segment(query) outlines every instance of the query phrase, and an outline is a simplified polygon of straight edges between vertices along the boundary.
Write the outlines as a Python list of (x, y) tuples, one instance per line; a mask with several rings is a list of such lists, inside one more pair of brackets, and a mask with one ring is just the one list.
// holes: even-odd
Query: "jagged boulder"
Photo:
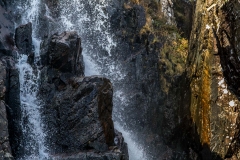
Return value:
[[(5, 56), (1, 58), (0, 63), (0, 159), (13, 159), (12, 152), (10, 145), (9, 132), (9, 129), (14, 129), (8, 125), (12, 125), (17, 118), (19, 117), (19, 113), (17, 112), (13, 112), (13, 108), (18, 106), (19, 100), (18, 83), (18, 76), (16, 73), (16, 69), (14, 66), (15, 63), (12, 57), (8, 56)], [(17, 129), (15, 128), (16, 133), (17, 133)], [(8, 118), (13, 118), (11, 119)]]
[(48, 40), (44, 42), (50, 43), (48, 44), (46, 50), (47, 48), (47, 52), (43, 53), (41, 57), (42, 57), (42, 63), (51, 65), (54, 68), (64, 73), (71, 73), (77, 75), (84, 75), (84, 66), (82, 54), (81, 41), (76, 32), (63, 32), (62, 34), (58, 35), (59, 34), (55, 34)]
[(13, 38), (14, 25), (12, 21), (10, 19), (10, 15), (8, 11), (3, 8), (0, 3), (0, 159), (4, 159), (8, 160), (13, 159), (12, 152), (12, 150), (10, 146), (10, 142), (9, 129), (12, 127), (8, 127), (10, 126), (12, 121), (9, 121), (9, 117), (11, 117), (10, 112), (10, 106), (13, 104), (17, 104), (14, 102), (20, 102), (17, 100), (19, 97), (18, 91), (17, 93), (18, 83), (18, 77), (17, 70), (16, 70), (14, 58), (12, 56), (14, 43)]
[(1, 60), (0, 63), (0, 100), (1, 98), (0, 103), (0, 159), (13, 159), (11, 149), (9, 141), (8, 123), (7, 117), (7, 113), (6, 108), (7, 106), (4, 100), (5, 100), (5, 96), (7, 88), (6, 86), (7, 74), (7, 68), (3, 62)]
[(111, 81), (103, 77), (94, 76), (90, 77), (84, 77), (84, 64), (81, 52), (82, 53), (81, 42), (76, 32), (64, 32), (61, 34), (56, 34), (42, 42), (41, 49), (42, 65), (40, 93), (39, 94), (44, 102), (43, 114), (45, 123), (46, 124), (45, 129), (47, 132), (47, 142), (50, 146), (50, 151), (54, 157), (62, 157), (58, 159), (87, 159), (95, 158), (100, 160), (101, 159), (124, 159), (121, 157), (128, 157), (123, 154), (122, 151), (120, 153), (110, 150), (109, 147), (114, 146), (114, 138), (115, 136), (112, 118), (112, 99), (113, 93)]
[(1, 1), (0, 3), (0, 56), (5, 55), (11, 55), (11, 52), (13, 48), (14, 44), (13, 36), (14, 30), (14, 24), (11, 20), (11, 14), (1, 6)]
[(21, 53), (22, 54), (30, 55), (32, 52), (32, 25), (31, 23), (27, 23), (29, 24), (22, 25), (18, 27), (17, 28), (15, 34), (15, 42), (17, 47)]
[(72, 77), (67, 82), (64, 90), (58, 91), (55, 92), (50, 103), (46, 104), (44, 111), (44, 115), (48, 125), (49, 125), (50, 133), (53, 133), (54, 136), (49, 137), (50, 142), (52, 145), (62, 149), (66, 152), (71, 152), (88, 149), (89, 148), (95, 148), (95, 149), (103, 152), (108, 150), (108, 146), (113, 145), (114, 134), (114, 130), (113, 123), (111, 118), (112, 108), (112, 86), (109, 80), (105, 78), (97, 77), (88, 77), (84, 78)]

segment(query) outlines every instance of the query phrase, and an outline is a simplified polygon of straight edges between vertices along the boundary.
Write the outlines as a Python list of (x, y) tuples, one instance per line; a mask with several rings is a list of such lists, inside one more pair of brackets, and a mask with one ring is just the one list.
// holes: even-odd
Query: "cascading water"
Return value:
[[(82, 39), (83, 53), (85, 65), (85, 76), (96, 75), (103, 75), (110, 79), (115, 87), (119, 81), (124, 81), (126, 75), (120, 64), (112, 55), (112, 51), (118, 44), (113, 40), (114, 35), (111, 34), (109, 18), (106, 10), (111, 0), (98, 0), (100, 1), (92, 0), (87, 1), (79, 0), (60, 0), (58, 5), (60, 14), (58, 18), (54, 23), (50, 33), (73, 30), (77, 31)], [(42, 128), (41, 115), (40, 111), (41, 105), (37, 97), (38, 87), (38, 80), (39, 70), (35, 74), (32, 68), (27, 62), (27, 57), (24, 55), (19, 55), (19, 66), (21, 86), (21, 104), (23, 111), (23, 118), (27, 116), (28, 121), (27, 125), (23, 124), (23, 133), (26, 134), (31, 138), (23, 144), (28, 154), (22, 156), (22, 159), (46, 159), (48, 155), (44, 152), (48, 149), (44, 143), (44, 138), (45, 136)], [(39, 29), (38, 18), (40, 10), (39, 5), (45, 6), (45, 16), (51, 19), (53, 19), (46, 4), (40, 4), (44, 2), (36, 0), (29, 0), (26, 2), (21, 2), (19, 6), (25, 11), (22, 17), (22, 23), (33, 22), (33, 40), (35, 48), (35, 64), (38, 63), (39, 55), (39, 41), (37, 38), (36, 33)], [(147, 159), (144, 155), (142, 147), (133, 140), (134, 134), (131, 134), (123, 129), (123, 127), (121, 116), (115, 115), (121, 121), (115, 120), (115, 125), (117, 129), (123, 133), (126, 142), (128, 142), (130, 160), (142, 160)], [(127, 106), (129, 101), (123, 90), (117, 89), (114, 94), (114, 115), (122, 110), (117, 107), (123, 104)]]
[(20, 92), (20, 102), (22, 114), (21, 119), (21, 124), (22, 132), (23, 136), (20, 143), (20, 148), (22, 148), (21, 154), (18, 158), (23, 160), (44, 159), (48, 158), (46, 153), (47, 149), (44, 143), (45, 135), (43, 129), (43, 122), (42, 124), (40, 109), (41, 111), (41, 101), (37, 98), (38, 88), (38, 83), (40, 71), (38, 69), (37, 64), (39, 60), (39, 55), (40, 41), (36, 38), (35, 31), (38, 25), (38, 12), (40, 1), (36, 0), (32, 0), (28, 2), (30, 3), (25, 2), (21, 2), (22, 5), (18, 5), (23, 14), (22, 15), (21, 24), (25, 24), (29, 22), (33, 23), (33, 36), (34, 54), (35, 52), (34, 59), (34, 64), (30, 65), (28, 62), (28, 58), (27, 53), (18, 54), (18, 63), (17, 65), (19, 70)]
[[(113, 86), (120, 81), (123, 80), (126, 75), (120, 64), (113, 58), (111, 53), (113, 48), (117, 47), (117, 43), (113, 40), (113, 36), (110, 32), (110, 24), (108, 15), (106, 10), (110, 2), (109, 0), (99, 0), (101, 1), (92, 0), (86, 1), (73, 0), (69, 1), (61, 1), (59, 6), (61, 9), (61, 21), (60, 19), (61, 27), (57, 29), (60, 33), (66, 30), (73, 30), (77, 31), (82, 39), (83, 53), (85, 65), (85, 76), (98, 75), (103, 75), (111, 80)], [(123, 133), (125, 140), (128, 144), (129, 150), (129, 156), (130, 160), (144, 160), (148, 158), (144, 157), (143, 149), (138, 143), (133, 140), (134, 135), (131, 135), (130, 132), (125, 131), (121, 125), (121, 122), (114, 121), (115, 127)], [(116, 111), (113, 113), (117, 114), (118, 110), (116, 107), (120, 106), (122, 102), (123, 103), (128, 103), (127, 97), (123, 98), (123, 96), (118, 94), (120, 91), (123, 95), (125, 93), (120, 90), (116, 90), (114, 94), (114, 99), (113, 104)]]

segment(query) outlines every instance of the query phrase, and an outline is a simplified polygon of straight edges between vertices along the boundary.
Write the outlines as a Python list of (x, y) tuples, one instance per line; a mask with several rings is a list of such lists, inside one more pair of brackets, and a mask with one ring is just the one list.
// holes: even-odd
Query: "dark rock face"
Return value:
[[(0, 7), (0, 62), (0, 159), (13, 159), (12, 154), (12, 150), (10, 146), (10, 142), (8, 141), (11, 141), (11, 136), (9, 136), (9, 133), (11, 129), (11, 125), (13, 121), (9, 120), (11, 109), (12, 104), (16, 104), (19, 102), (18, 77), (17, 70), (15, 67), (15, 63), (14, 58), (10, 55), (14, 55), (12, 50), (14, 45), (13, 36), (13, 31), (14, 25), (12, 21), (10, 21), (10, 15), (1, 5)], [(2, 3), (6, 4), (4, 0)]]
[(51, 103), (45, 106), (46, 110), (44, 112), (48, 125), (53, 126), (60, 126), (59, 128), (51, 127), (50, 133), (54, 133), (54, 137), (50, 137), (51, 144), (55, 145), (54, 148), (61, 148), (65, 152), (74, 152), (85, 149), (90, 148), (94, 148), (97, 150), (104, 151), (108, 150), (108, 146), (113, 145), (114, 131), (113, 123), (111, 118), (112, 106), (112, 87), (110, 81), (104, 78), (98, 77), (93, 77), (81, 78), (73, 77), (68, 79), (66, 85), (62, 91), (56, 91), (53, 96)]
[(103, 154), (99, 154), (94, 152), (95, 151), (90, 151), (88, 152), (83, 152), (77, 153), (73, 155), (66, 155), (54, 156), (53, 158), (57, 160), (88, 160), (92, 159), (97, 160), (127, 160), (121, 153), (117, 151), (107, 152)]
[[(123, 153), (119, 154), (109, 151), (109, 147), (114, 145), (114, 138), (115, 136), (112, 118), (112, 84), (108, 79), (101, 77), (83, 77), (84, 71), (83, 61), (81, 51), (81, 43), (80, 39), (75, 32), (65, 32), (59, 35), (54, 35), (42, 43), (41, 48), (42, 46), (41, 54), (44, 66), (42, 66), (41, 79), (40, 95), (45, 102), (43, 112), (45, 124), (46, 122), (47, 140), (52, 154), (60, 154), (64, 153), (69, 154), (59, 159), (81, 159), (94, 157), (98, 159), (109, 158), (123, 159)], [(87, 150), (90, 149), (103, 153), (101, 154), (97, 154)], [(84, 153), (74, 154), (80, 151)]]
[(1, 128), (0, 137), (0, 158), (3, 159), (9, 160), (13, 159), (12, 155), (11, 154), (11, 148), (9, 143), (9, 139), (8, 124), (6, 108), (7, 107), (4, 101), (1, 100), (0, 103), (0, 130)]
[(13, 159), (12, 155), (11, 155), (12, 153), (9, 141), (8, 123), (7, 117), (7, 113), (6, 108), (8, 107), (5, 102), (5, 97), (7, 89), (9, 89), (6, 84), (7, 76), (7, 68), (3, 62), (1, 60), (0, 63), (0, 70), (1, 68), (0, 75), (0, 100), (1, 98), (0, 105), (0, 130), (1, 128), (0, 137), (0, 158), (2, 159), (6, 158), (7, 159)]
[(240, 159), (239, 152), (239, 104), (238, 83), (239, 79), (238, 68), (238, 53), (237, 49), (238, 43), (238, 34), (235, 34), (240, 23), (234, 18), (238, 17), (239, 3), (238, 1), (221, 1), (221, 2), (209, 0), (205, 1), (198, 0), (196, 3), (196, 10), (193, 24), (193, 28), (190, 39), (188, 62), (187, 70), (190, 81), (191, 94), (190, 113), (193, 123), (193, 127), (198, 135), (199, 140), (195, 139), (192, 144), (200, 143), (199, 148), (195, 148), (195, 152), (199, 154), (202, 159), (208, 159), (209, 157), (212, 159)]
[[(83, 58), (81, 54), (82, 50), (81, 45), (81, 41), (76, 32), (65, 32), (60, 35), (53, 35), (51, 38), (47, 54), (49, 56), (42, 60), (44, 64), (44, 62), (49, 62), (50, 65), (54, 68), (64, 73), (69, 72), (67, 73), (71, 73), (75, 75), (82, 76), (84, 75), (84, 67)], [(48, 58), (50, 59), (45, 59)]]
[(22, 54), (30, 55), (32, 51), (32, 24), (30, 23), (27, 24), (19, 26), (16, 30), (15, 37), (16, 46), (19, 50), (21, 53)]
[(0, 56), (7, 55), (11, 55), (14, 44), (13, 36), (14, 30), (14, 24), (11, 20), (11, 14), (0, 5)]

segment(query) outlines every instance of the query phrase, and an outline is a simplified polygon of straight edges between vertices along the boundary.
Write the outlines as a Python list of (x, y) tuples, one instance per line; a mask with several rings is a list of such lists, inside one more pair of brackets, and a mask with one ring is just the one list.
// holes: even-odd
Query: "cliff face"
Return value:
[[(3, 5), (4, 4), (0, 4), (0, 131), (0, 158), (3, 159), (13, 159), (12, 153), (10, 145), (9, 132), (9, 125), (14, 122), (13, 121), (9, 121), (8, 118), (9, 114), (15, 114), (15, 117), (17, 120), (18, 116), (10, 110), (9, 111), (10, 106), (14, 106), (12, 105), (18, 103), (18, 84), (17, 68), (15, 66), (15, 62), (13, 57), (14, 39), (13, 41), (14, 29), (14, 25), (9, 14), (9, 11), (5, 10), (1, 5)], [(9, 99), (9, 95), (12, 95), (12, 99)], [(7, 115), (7, 111), (8, 109), (8, 113)], [(12, 93), (15, 92), (15, 94)]]
[[(146, 54), (146, 60), (152, 55), (156, 55), (159, 60), (157, 64), (159, 68), (159, 77), (155, 77), (155, 81), (158, 80), (160, 87), (157, 91), (159, 100), (157, 105), (148, 104), (148, 112), (142, 112), (142, 114), (147, 113), (144, 125), (149, 130), (141, 131), (143, 135), (148, 133), (149, 139), (143, 142), (145, 144), (155, 144), (153, 150), (159, 146), (169, 148), (166, 150), (160, 150), (161, 156), (153, 155), (162, 159), (164, 155), (169, 158), (187, 158), (192, 159), (196, 158), (205, 159), (222, 159), (226, 158), (239, 159), (238, 155), (239, 115), (239, 82), (239, 56), (238, 35), (239, 17), (238, 13), (239, 5), (239, 1), (203, 1), (199, 0), (195, 2), (185, 1), (168, 1), (167, 6), (164, 0), (159, 2), (139, 0), (139, 1), (124, 1), (125, 13), (132, 13), (127, 15), (127, 24), (140, 24), (142, 18), (146, 19), (145, 25), (141, 26), (136, 26), (135, 32), (128, 30), (130, 26), (125, 27), (121, 27), (124, 34), (125, 41), (132, 47), (136, 45), (146, 47), (150, 54)], [(147, 74), (151, 70), (155, 69), (145, 65), (146, 71), (141, 73)], [(144, 8), (145, 18), (141, 16), (138, 8)], [(139, 71), (142, 67), (138, 63), (134, 63)], [(146, 83), (150, 89), (151, 84), (146, 81), (142, 81), (144, 85)], [(153, 90), (144, 93), (146, 96), (155, 91)], [(178, 30), (182, 31), (183, 34), (178, 35)], [(131, 49), (131, 53), (137, 53), (137, 52)], [(160, 135), (159, 140), (155, 135)], [(137, 105), (143, 110), (144, 107)]]
[[(238, 0), (225, 1), (213, 0), (198, 0), (194, 1), (182, 0), (113, 0), (110, 4), (111, 6), (104, 9), (109, 16), (110, 30), (116, 40), (117, 44), (109, 58), (103, 49), (99, 49), (98, 55), (104, 62), (96, 62), (102, 65), (102, 73), (108, 72), (109, 61), (116, 61), (125, 74), (125, 78), (113, 83), (113, 88), (118, 91), (116, 95), (123, 99), (120, 103), (116, 96), (114, 100), (117, 105), (114, 110), (114, 120), (123, 123), (125, 128), (132, 131), (144, 148), (149, 159), (240, 159), (239, 148), (240, 144), (239, 137), (240, 76), (239, 16), (240, 4)], [(40, 96), (45, 103), (43, 108), (47, 140), (51, 147), (52, 156), (57, 159), (87, 159), (87, 157), (102, 159), (111, 158), (127, 159), (126, 145), (121, 134), (114, 130), (111, 114), (112, 110), (112, 85), (108, 79), (100, 77), (84, 77), (84, 67), (81, 53), (82, 49), (80, 39), (75, 32), (67, 32), (51, 35), (56, 31), (58, 19), (60, 12), (58, 0), (53, 1), (45, 0), (51, 16), (47, 16), (47, 7), (42, 4), (40, 8), (44, 14), (39, 15), (39, 26), (36, 34), (44, 40), (41, 46), (41, 77)], [(30, 23), (26, 34), (23, 26), (17, 29), (14, 43), (13, 36), (13, 22), (9, 21), (10, 17), (6, 18), (9, 14), (0, 6), (0, 40), (0, 83), (0, 126), (2, 130), (0, 134), (0, 156), (12, 159), (10, 145), (15, 154), (21, 154), (19, 137), (23, 136), (18, 123), (20, 117), (19, 100), (19, 85), (18, 72), (15, 66), (15, 49), (28, 55), (28, 63), (33, 64)], [(0, 4), (5, 7), (10, 6), (8, 1), (2, 1)], [(126, 155), (118, 153), (118, 149), (112, 145), (117, 145)], [(105, 152), (104, 157), (94, 152)], [(113, 143), (114, 137), (119, 140), (118, 144)], [(15, 20), (19, 21), (19, 15), (15, 14)], [(8, 138), (8, 128), (10, 133), (10, 144)], [(84, 38), (92, 38), (94, 34)]]
[(237, 32), (238, 24), (237, 11), (239, 8), (239, 2), (237, 1), (222, 2), (216, 1), (206, 1), (204, 2), (199, 0), (196, 4), (195, 18), (193, 22), (193, 28), (190, 39), (188, 63), (187, 65), (188, 75), (191, 81), (191, 103), (190, 107), (192, 119), (200, 138), (200, 141), (202, 145), (210, 147), (211, 152), (223, 158), (238, 158), (238, 143), (237, 141), (239, 133), (238, 127), (239, 115), (238, 84), (239, 72), (238, 65), (239, 61), (237, 48), (238, 44), (237, 38), (238, 38)]

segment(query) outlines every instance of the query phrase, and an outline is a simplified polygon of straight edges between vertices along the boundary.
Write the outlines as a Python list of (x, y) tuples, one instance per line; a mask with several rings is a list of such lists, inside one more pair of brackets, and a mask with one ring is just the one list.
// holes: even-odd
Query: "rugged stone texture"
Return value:
[(0, 56), (7, 55), (11, 55), (12, 52), (10, 51), (13, 49), (14, 43), (13, 37), (14, 29), (14, 24), (11, 20), (11, 14), (0, 5)]
[(31, 23), (27, 23), (29, 24), (22, 25), (18, 27), (17, 28), (15, 33), (15, 37), (16, 47), (20, 50), (18, 51), (22, 54), (30, 55), (32, 52), (33, 47), (32, 44), (32, 25)]
[(127, 160), (129, 159), (128, 150), (128, 144), (124, 142), (124, 138), (122, 134), (122, 133), (115, 129), (115, 133), (114, 144), (118, 147), (112, 147), (111, 150), (115, 150), (116, 152), (120, 152), (124, 154), (124, 159)]
[(84, 74), (84, 66), (82, 54), (81, 55), (82, 50), (81, 45), (81, 41), (76, 32), (64, 32), (60, 35), (53, 35), (51, 38), (47, 53), (43, 57), (43, 53), (42, 56), (42, 63), (44, 64), (46, 63), (50, 65), (54, 68), (64, 73), (68, 72), (79, 76), (83, 76)]
[(95, 153), (94, 151), (91, 151), (87, 152), (84, 153), (84, 152), (77, 153), (73, 155), (66, 155), (54, 156), (52, 157), (56, 160), (88, 160), (92, 159), (97, 160), (126, 160), (124, 156), (120, 153), (117, 151), (105, 152), (107, 153), (101, 154)]
[(173, 158), (180, 159), (183, 157), (187, 158), (184, 149), (189, 147), (184, 147), (180, 145), (185, 143), (188, 133), (179, 133), (185, 126), (189, 132), (191, 122), (188, 115), (189, 111), (189, 88), (185, 79), (184, 73), (188, 46), (187, 40), (183, 39), (177, 32), (176, 27), (170, 23), (171, 20), (165, 17), (162, 11), (161, 1), (149, 0), (129, 1), (125, 0), (123, 4), (116, 4), (123, 8), (113, 8), (113, 13), (111, 17), (112, 28), (118, 39), (118, 47), (113, 53), (113, 57), (118, 60), (126, 75), (122, 81), (118, 81), (114, 84), (114, 88), (118, 90), (115, 104), (121, 104), (120, 107), (116, 106), (115, 119), (123, 124), (126, 123), (126, 128), (135, 132), (134, 136), (138, 137), (138, 143), (143, 146), (147, 155), (148, 159), (169, 159)]
[[(11, 57), (14, 44), (13, 37), (13, 29), (14, 25), (12, 21), (10, 21), (10, 15), (1, 5), (0, 7), (0, 59), (0, 112), (0, 159), (13, 159), (11, 146), (10, 148), (9, 132), (11, 121), (8, 121), (9, 115), (10, 110), (9, 95), (13, 95), (11, 93), (11, 89), (15, 90), (14, 89), (17, 81), (15, 81), (15, 85), (14, 86), (11, 79), (10, 81), (10, 77), (16, 78), (16, 74), (15, 62), (13, 57)], [(11, 97), (12, 99), (12, 103), (16, 102), (15, 96), (17, 93), (15, 89), (16, 93)]]
[(239, 7), (239, 1), (233, 1), (229, 2), (213, 0), (204, 1), (198, 0), (196, 4), (196, 10), (193, 28), (190, 40), (190, 51), (188, 61), (188, 73), (191, 80), (191, 103), (190, 107), (191, 111), (191, 116), (202, 145), (206, 147), (202, 148), (209, 151), (208, 157), (204, 153), (204, 151), (196, 151), (201, 154), (203, 159), (207, 159), (209, 157), (213, 159), (220, 158), (239, 159), (239, 149), (237, 141), (239, 137), (239, 132), (238, 128), (239, 122), (239, 101), (237, 98), (238, 94), (236, 82), (238, 82), (238, 59), (235, 46), (238, 41), (234, 41), (235, 37), (231, 33), (231, 29), (235, 27), (237, 23), (227, 14), (235, 14), (234, 9)]
[(9, 160), (13, 159), (11, 152), (11, 148), (9, 143), (9, 139), (8, 124), (6, 108), (7, 107), (4, 101), (1, 100), (0, 105), (0, 130), (1, 128), (0, 137), (0, 158), (3, 159)]
[[(108, 79), (101, 77), (83, 77), (84, 68), (81, 51), (81, 43), (80, 39), (75, 32), (65, 32), (59, 35), (54, 35), (48, 40), (47, 38), (42, 44), (41, 54), (44, 67), (42, 65), (40, 94), (44, 102), (45, 102), (43, 112), (47, 133), (47, 143), (50, 144), (50, 149), (53, 154), (58, 154), (67, 153), (72, 156), (66, 156), (66, 159), (77, 159), (81, 157), (89, 159), (94, 157), (99, 159), (106, 158), (112, 159), (110, 158), (122, 159), (122, 157), (128, 158), (122, 154), (124, 153), (118, 154), (113, 152), (109, 153), (109, 147), (114, 145), (114, 138), (115, 136), (112, 118), (112, 84)], [(92, 149), (103, 154), (95, 154), (88, 149)], [(86, 153), (75, 154), (81, 151)]]
[[(104, 78), (96, 77), (91, 77), (87, 78), (76, 78), (68, 79), (65, 87), (62, 91), (54, 93), (51, 103), (45, 106), (46, 110), (44, 111), (44, 115), (49, 126), (51, 125), (49, 133), (55, 135), (49, 138), (53, 145), (57, 145), (53, 148), (61, 148), (65, 152), (74, 152), (92, 147), (98, 150), (103, 152), (108, 150), (108, 146), (113, 145), (114, 131), (113, 123), (111, 118), (112, 106), (111, 97), (112, 99), (112, 87), (110, 81)], [(56, 126), (61, 126), (57, 129)], [(52, 87), (47, 89), (53, 89)]]

